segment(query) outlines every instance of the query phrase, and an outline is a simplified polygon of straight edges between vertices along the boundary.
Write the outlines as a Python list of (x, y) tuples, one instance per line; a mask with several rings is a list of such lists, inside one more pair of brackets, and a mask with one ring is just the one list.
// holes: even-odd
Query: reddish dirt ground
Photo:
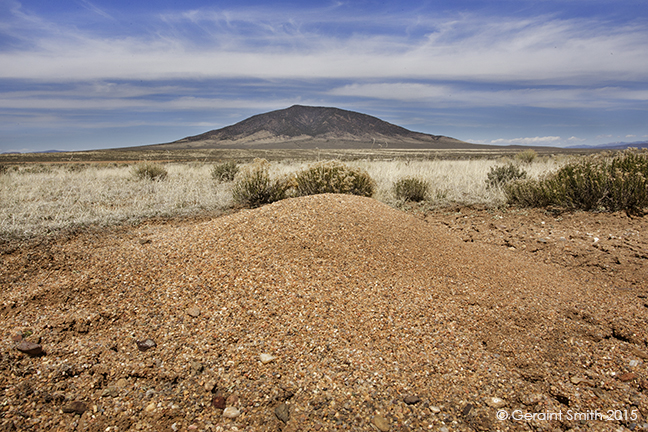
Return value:
[(0, 431), (20, 430), (137, 431), (370, 431), (609, 431), (648, 430), (648, 283), (648, 218), (614, 214), (463, 208), (402, 212), (370, 199), (350, 196), (322, 195), (289, 200), (216, 218), (152, 221), (138, 226), (77, 233), (21, 244), (5, 243), (0, 252)]

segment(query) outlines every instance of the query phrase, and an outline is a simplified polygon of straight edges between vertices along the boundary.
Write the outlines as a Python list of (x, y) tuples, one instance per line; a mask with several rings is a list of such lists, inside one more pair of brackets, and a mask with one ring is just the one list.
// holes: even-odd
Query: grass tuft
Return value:
[(287, 195), (287, 191), (291, 186), (290, 182), (288, 178), (271, 179), (269, 172), (269, 162), (264, 159), (255, 159), (252, 164), (240, 171), (236, 178), (232, 194), (234, 201), (240, 205), (252, 208), (284, 199)]
[(133, 167), (133, 173), (138, 179), (156, 181), (160, 181), (166, 179), (168, 173), (167, 169), (163, 166), (159, 164), (145, 162), (147, 163), (140, 163)]
[(239, 171), (239, 167), (236, 162), (232, 161), (228, 161), (216, 165), (212, 168), (211, 173), (211, 178), (220, 183), (229, 182), (234, 181), (236, 175)]
[(393, 191), (397, 200), (402, 201), (410, 201), (417, 202), (424, 201), (427, 197), (431, 185), (426, 181), (416, 177), (406, 177), (400, 179), (394, 183)]

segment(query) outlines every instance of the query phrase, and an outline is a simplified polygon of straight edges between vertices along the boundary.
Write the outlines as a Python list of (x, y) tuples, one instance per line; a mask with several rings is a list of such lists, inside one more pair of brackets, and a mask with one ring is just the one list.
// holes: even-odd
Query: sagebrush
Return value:
[(287, 192), (291, 186), (290, 179), (286, 178), (272, 179), (269, 173), (269, 162), (264, 159), (255, 159), (253, 163), (242, 170), (237, 175), (232, 193), (233, 200), (240, 205), (254, 208), (286, 198)]
[(338, 161), (321, 161), (313, 164), (301, 171), (295, 174), (293, 181), (296, 196), (303, 196), (327, 193), (350, 194), (371, 197), (374, 193), (376, 188), (376, 184), (366, 171), (356, 167), (349, 166)]
[(427, 197), (430, 187), (429, 182), (416, 177), (406, 177), (395, 182), (393, 189), (396, 199), (402, 201), (410, 201), (417, 202), (424, 201)]
[(492, 167), (487, 175), (486, 183), (489, 188), (501, 187), (510, 182), (513, 181), (527, 178), (527, 172), (512, 163), (501, 166), (496, 166)]
[(155, 163), (141, 163), (133, 166), (133, 172), (136, 177), (140, 179), (151, 180), (164, 180), (168, 176), (168, 172), (166, 168), (162, 165)]
[(539, 207), (553, 206), (590, 211), (616, 211), (623, 210), (634, 213), (642, 212), (648, 205), (648, 151), (631, 149), (610, 156), (595, 155), (567, 164), (556, 171), (536, 180), (521, 181), (510, 183), (506, 188), (507, 199), (511, 203), (524, 206)]
[(212, 168), (211, 172), (211, 176), (215, 181), (220, 182), (230, 182), (234, 180), (236, 175), (239, 171), (239, 167), (237, 163), (232, 161), (228, 161), (216, 165)]

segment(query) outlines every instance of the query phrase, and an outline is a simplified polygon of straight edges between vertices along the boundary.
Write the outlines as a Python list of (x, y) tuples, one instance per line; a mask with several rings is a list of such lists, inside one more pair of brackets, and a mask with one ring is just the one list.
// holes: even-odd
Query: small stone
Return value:
[(140, 244), (142, 245), (151, 243), (151, 240), (149, 239), (140, 238), (139, 241)]
[(277, 418), (283, 422), (286, 423), (288, 422), (290, 418), (290, 414), (288, 405), (284, 403), (282, 403), (276, 407), (274, 411)]
[(207, 380), (204, 385), (204, 389), (208, 392), (212, 392), (213, 390), (216, 386), (216, 381), (214, 380)]
[(65, 413), (83, 414), (87, 409), (87, 405), (83, 402), (79, 401), (74, 401), (62, 408), (62, 411)]
[(372, 421), (374, 425), (381, 431), (386, 432), (390, 430), (390, 425), (387, 419), (381, 415), (375, 415)]
[(474, 407), (472, 404), (468, 404), (463, 408), (462, 413), (462, 414), (464, 417), (468, 416)]
[(146, 339), (142, 341), (137, 341), (137, 346), (140, 351), (144, 352), (148, 350), (157, 346), (155, 342), (151, 339)]
[(635, 374), (631, 372), (627, 373), (626, 373), (619, 376), (619, 380), (623, 382), (627, 382), (635, 380), (635, 379), (639, 377)]
[(231, 406), (226, 408), (225, 408), (223, 412), (223, 416), (227, 418), (233, 419), (239, 416), (240, 415), (240, 411), (236, 408)]
[(570, 379), (570, 381), (573, 383), (571, 384), (577, 385), (581, 383), (585, 379), (578, 377), (572, 376)]
[(441, 409), (439, 407), (435, 406), (430, 406), (429, 408), (432, 413), (437, 414), (441, 412)]
[(194, 318), (196, 318), (201, 315), (201, 311), (198, 307), (195, 306), (188, 308), (187, 311), (186, 311), (188, 315)]
[(497, 409), (505, 407), (507, 405), (506, 401), (500, 398), (496, 397), (491, 397), (486, 399), (486, 404), (491, 407), (493, 408), (497, 408)]
[(411, 395), (404, 398), (404, 402), (408, 405), (413, 405), (418, 403), (422, 401), (421, 400), (418, 396), (412, 395)]
[(18, 350), (30, 356), (40, 356), (45, 354), (41, 345), (23, 340), (16, 348)]
[(224, 397), (220, 395), (218, 395), (213, 397), (212, 402), (212, 406), (217, 409), (225, 409), (226, 407), (226, 401)]
[(277, 357), (274, 356), (269, 354), (264, 353), (260, 355), (260, 361), (264, 364), (270, 363), (271, 362), (277, 358)]
[(239, 400), (238, 396), (234, 393), (227, 397), (226, 402), (228, 406), (233, 406), (237, 404)]
[(546, 244), (549, 241), (545, 238), (539, 238), (536, 240), (540, 243)]
[(23, 336), (22, 332), (17, 332), (19, 333), (12, 334), (11, 339), (15, 342), (19, 342), (23, 340)]
[(102, 391), (101, 397), (116, 397), (120, 394), (119, 393), (118, 389), (114, 386), (109, 386)]
[(116, 387), (123, 388), (127, 386), (128, 385), (128, 381), (124, 378), (120, 378), (116, 383)]
[(152, 402), (148, 404), (145, 409), (146, 412), (151, 412), (155, 410), (156, 408), (156, 404), (153, 402)]
[(629, 362), (629, 366), (631, 367), (635, 367), (639, 365), (640, 363), (640, 361), (635, 359), (636, 360), (632, 360)]

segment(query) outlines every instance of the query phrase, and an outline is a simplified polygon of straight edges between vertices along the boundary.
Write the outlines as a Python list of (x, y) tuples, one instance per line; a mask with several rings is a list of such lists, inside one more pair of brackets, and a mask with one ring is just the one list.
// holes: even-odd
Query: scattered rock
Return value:
[(212, 379), (205, 382), (204, 387), (205, 391), (210, 392), (212, 392), (216, 386), (216, 381)]
[(286, 423), (288, 422), (290, 418), (290, 414), (288, 405), (284, 403), (282, 403), (276, 407), (274, 411), (277, 418), (283, 422)]
[(462, 414), (464, 417), (468, 416), (474, 407), (472, 404), (468, 404), (463, 408), (462, 413)]
[(198, 307), (194, 306), (187, 309), (186, 312), (188, 315), (194, 318), (196, 318), (201, 315), (201, 311)]
[(227, 418), (233, 419), (239, 416), (240, 415), (240, 411), (236, 408), (231, 406), (226, 408), (225, 408), (223, 412), (223, 416)]
[(141, 245), (150, 244), (151, 242), (151, 240), (149, 239), (140, 238), (139, 241), (139, 242)]
[(81, 415), (82, 414), (87, 410), (87, 406), (88, 405), (83, 402), (79, 401), (74, 401), (62, 408), (63, 413), (72, 413)]
[(128, 381), (124, 378), (120, 378), (116, 383), (116, 387), (121, 388), (123, 388), (127, 386), (128, 385)]
[(631, 372), (630, 372), (622, 374), (618, 377), (620, 381), (625, 382), (627, 382), (635, 380), (635, 379), (639, 377), (635, 374)]
[(411, 395), (404, 398), (404, 402), (408, 405), (413, 405), (418, 403), (422, 401), (421, 400), (418, 396), (412, 395)]
[(156, 408), (156, 404), (153, 402), (152, 402), (148, 404), (145, 409), (146, 412), (153, 412)]
[(432, 413), (437, 414), (441, 412), (441, 411), (440, 407), (434, 406), (430, 406), (429, 408)]
[(144, 352), (148, 350), (157, 346), (155, 342), (151, 339), (146, 339), (142, 341), (137, 341), (137, 346), (140, 351)]
[(265, 364), (269, 363), (273, 361), (278, 357), (269, 354), (263, 353), (260, 356), (260, 361), (264, 364)]
[(377, 415), (373, 417), (373, 424), (381, 431), (385, 432), (390, 430), (390, 426), (389, 422), (386, 418), (381, 415)]
[(212, 406), (217, 409), (225, 409), (227, 405), (226, 404), (226, 400), (222, 395), (218, 395), (213, 397), (212, 402)]
[(109, 386), (102, 391), (101, 397), (116, 397), (120, 394), (119, 393), (118, 389), (114, 386)]
[(18, 350), (30, 356), (40, 356), (45, 354), (43, 349), (41, 345), (23, 340), (16, 348)]
[(228, 406), (233, 406), (237, 404), (239, 400), (238, 396), (235, 394), (231, 394), (231, 395), (227, 397), (226, 402)]
[(497, 408), (497, 409), (505, 407), (508, 403), (506, 401), (500, 398), (496, 397), (490, 397), (486, 399), (486, 404), (491, 407), (493, 408)]

